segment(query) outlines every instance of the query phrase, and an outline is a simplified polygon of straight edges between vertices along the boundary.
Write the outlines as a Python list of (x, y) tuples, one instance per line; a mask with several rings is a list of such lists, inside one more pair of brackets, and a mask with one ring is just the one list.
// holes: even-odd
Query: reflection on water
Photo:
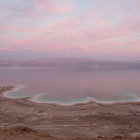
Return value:
[(66, 103), (80, 101), (87, 99), (87, 97), (91, 97), (97, 100), (102, 101), (132, 101), (137, 99), (140, 95), (140, 71), (90, 71), (85, 72), (81, 71), (70, 72), (64, 71), (50, 71), (43, 69), (8, 69), (2, 70), (1, 68), (0, 73), (0, 83), (1, 85), (6, 84), (21, 85), (25, 85), (25, 87), (20, 90), (11, 92), (12, 93), (8, 93), (8, 96), (17, 97), (22, 97), (39, 95), (34, 98), (35, 99), (36, 99), (40, 102), (61, 102)]

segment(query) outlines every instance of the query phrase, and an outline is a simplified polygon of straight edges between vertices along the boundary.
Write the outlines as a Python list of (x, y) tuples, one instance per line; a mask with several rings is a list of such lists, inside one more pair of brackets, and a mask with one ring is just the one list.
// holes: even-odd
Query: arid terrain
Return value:
[[(0, 140), (41, 140), (50, 139), (48, 140), (57, 139), (83, 139), (102, 140), (131, 140), (140, 139), (140, 102), (130, 103), (125, 103), (105, 104), (97, 103), (93, 102), (85, 104), (79, 104), (71, 106), (62, 106), (51, 104), (39, 104), (31, 102), (28, 98), (20, 99), (9, 99), (2, 96), (0, 98)], [(14, 87), (12, 86), (6, 86), (8, 87), (0, 86), (0, 94), (5, 91), (10, 90)]]
[(132, 138), (128, 137), (130, 138), (118, 136), (112, 137), (108, 138), (110, 137), (105, 137), (89, 138), (61, 138), (53, 137), (47, 134), (36, 131), (31, 129), (27, 127), (14, 127), (16, 128), (4, 129), (0, 129), (0, 140), (139, 140), (139, 138), (138, 137)]

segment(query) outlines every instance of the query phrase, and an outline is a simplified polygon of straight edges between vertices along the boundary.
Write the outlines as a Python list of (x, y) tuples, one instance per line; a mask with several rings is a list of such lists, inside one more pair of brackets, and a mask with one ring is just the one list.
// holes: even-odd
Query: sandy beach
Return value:
[(4, 92), (10, 90), (14, 88), (13, 86), (0, 86), (0, 95), (1, 93), (0, 100), (0, 140), (12, 140), (16, 139), (25, 140), (29, 140), (62, 139), (83, 139), (108, 140), (112, 139), (119, 140), (129, 140), (140, 139), (140, 102), (130, 103), (124, 103), (104, 104), (92, 102), (93, 103), (79, 104), (71, 106), (62, 106), (50, 104), (39, 104), (32, 102), (27, 98), (19, 99), (11, 99), (3, 97), (2, 94)]

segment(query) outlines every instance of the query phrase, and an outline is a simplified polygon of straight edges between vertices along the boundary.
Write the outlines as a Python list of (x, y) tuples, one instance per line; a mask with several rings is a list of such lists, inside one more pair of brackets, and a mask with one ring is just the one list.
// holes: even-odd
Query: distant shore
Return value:
[[(112, 138), (116, 140), (132, 140), (140, 138), (140, 103), (138, 102), (129, 103), (125, 103), (103, 104), (94, 102), (90, 103), (79, 104), (71, 106), (60, 106), (53, 104), (46, 104), (44, 103), (40, 104), (32, 102), (27, 98), (19, 99), (14, 99), (6, 98), (0, 95), (0, 136), (8, 140), (8, 136), (10, 137), (11, 134), (15, 135), (15, 139), (18, 134), (20, 138), (25, 133), (20, 133), (20, 136), (18, 131), (25, 131), (23, 130), (17, 130), (17, 126), (19, 128), (27, 127), (27, 131), (31, 129), (33, 133), (29, 135), (31, 136), (29, 140), (35, 139), (35, 135), (34, 132), (41, 134), (45, 134), (49, 135), (51, 139), (53, 138), (58, 139), (75, 138), (80, 138), (85, 139), (90, 138), (98, 139), (107, 140)], [(0, 94), (7, 91), (11, 90), (15, 88), (14, 86), (0, 86)], [(46, 138), (37, 136), (38, 139), (43, 140)], [(7, 134), (7, 139), (5, 138)]]

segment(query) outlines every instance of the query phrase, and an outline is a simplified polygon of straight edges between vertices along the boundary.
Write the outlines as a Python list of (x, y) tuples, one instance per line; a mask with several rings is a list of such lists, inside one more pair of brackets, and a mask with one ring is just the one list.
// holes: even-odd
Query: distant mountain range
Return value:
[(140, 69), (140, 62), (126, 62), (108, 61), (103, 60), (89, 59), (72, 59), (69, 58), (65, 59), (42, 59), (24, 60), (0, 60), (0, 68), (38, 68), (55, 69), (60, 69), (73, 70), (77, 69), (78, 70), (113, 70), (119, 70), (130, 69), (128, 70)]

